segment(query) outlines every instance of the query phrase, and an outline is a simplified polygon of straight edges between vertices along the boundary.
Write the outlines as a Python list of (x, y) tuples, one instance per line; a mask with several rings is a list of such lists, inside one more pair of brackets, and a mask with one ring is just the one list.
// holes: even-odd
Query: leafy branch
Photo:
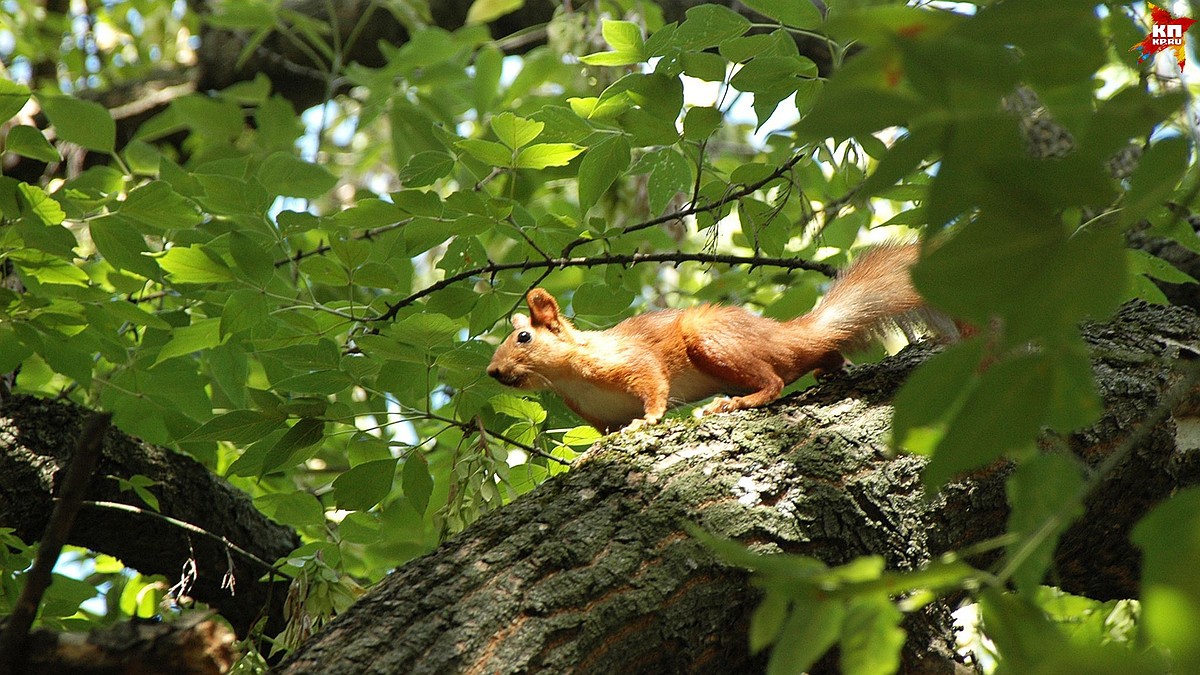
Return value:
[(718, 199), (703, 205), (695, 205), (645, 221), (625, 227), (612, 234), (600, 239), (581, 237), (574, 240), (564, 247), (561, 256), (565, 258), (577, 247), (590, 242), (606, 240), (614, 236), (621, 236), (680, 219), (687, 216), (717, 210), (729, 203), (750, 195), (788, 173), (798, 163), (807, 156), (807, 153), (798, 153), (785, 162), (764, 178), (744, 186), (740, 189), (729, 193)]

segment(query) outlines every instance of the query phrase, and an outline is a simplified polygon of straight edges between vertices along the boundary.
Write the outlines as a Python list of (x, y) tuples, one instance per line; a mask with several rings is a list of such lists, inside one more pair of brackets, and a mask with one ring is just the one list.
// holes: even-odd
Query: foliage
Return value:
[[(1179, 85), (1145, 78), (1125, 46), (1144, 34), (1139, 13), (1118, 3), (1012, 0), (954, 12), (884, 3), (832, 2), (826, 18), (805, 1), (745, 3), (771, 19), (759, 26), (718, 4), (693, 7), (682, 23), (664, 24), (654, 6), (625, 0), (558, 15), (550, 44), (513, 57), (476, 22), (452, 33), (410, 18), (412, 38), (377, 67), (341, 63), (320, 22), (258, 2), (219, 2), (211, 23), (250, 31), (246, 59), (265, 35), (282, 31), (348, 92), (301, 116), (262, 79), (177, 99), (119, 146), (110, 113), (87, 95), (187, 56), (176, 38), (199, 20), (155, 3), (115, 3), (95, 19), (120, 39), (91, 66), (81, 47), (45, 37), (66, 27), (34, 24), (32, 2), (2, 23), (24, 64), (60, 59), (66, 66), (58, 81), (0, 82), (0, 118), (10, 119), (6, 151), (52, 163), (87, 150), (88, 168), (36, 185), (0, 176), (0, 255), (15, 267), (25, 291), (0, 290), (0, 373), (20, 367), (19, 390), (66, 397), (113, 412), (119, 428), (189, 454), (251, 493), (264, 513), (301, 531), (309, 543), (288, 562), (325, 594), (312, 614), (323, 617), (353, 594), (328, 570), (370, 581), (556, 473), (596, 437), (555, 399), (507, 392), (484, 375), (493, 345), (529, 287), (549, 288), (582, 326), (605, 325), (646, 309), (713, 300), (752, 306), (771, 316), (793, 316), (812, 306), (825, 279), (802, 261), (844, 262), (855, 244), (915, 228), (931, 243), (914, 276), (924, 295), (949, 312), (985, 330), (939, 355), (912, 377), (896, 401), (895, 444), (929, 456), (928, 489), (1003, 455), (1023, 463), (1012, 479), (1009, 553), (997, 576), (953, 561), (902, 575), (869, 558), (835, 569), (804, 559), (753, 559), (719, 546), (732, 560), (761, 570), (768, 593), (751, 630), (755, 649), (778, 643), (771, 670), (799, 673), (837, 641), (848, 673), (894, 672), (901, 638), (899, 619), (933, 593), (965, 588), (976, 594), (1003, 666), (1016, 671), (1050, 653), (1064, 669), (1156, 667), (1163, 653), (1072, 639), (1054, 628), (1036, 597), (1057, 536), (1079, 512), (1092, 477), (1069, 455), (1034, 452), (1041, 431), (1067, 432), (1093, 422), (1101, 409), (1077, 323), (1135, 296), (1164, 301), (1145, 276), (1182, 280), (1169, 264), (1125, 248), (1123, 235), (1137, 223), (1200, 252), (1200, 243), (1165, 204), (1191, 208), (1199, 188)], [(1171, 546), (1145, 546), (1154, 583), (1143, 600), (1150, 644), (1172, 651), (1177, 672), (1200, 666), (1193, 649), (1164, 629), (1176, 615), (1200, 616), (1200, 599), (1171, 568), (1185, 554)], [(796, 46), (796, 34), (827, 41), (836, 72), (826, 80)], [(757, 137), (781, 102), (795, 106), (800, 121)], [(1132, 174), (1111, 162), (1130, 143), (1146, 149)], [(1200, 505), (1183, 499), (1170, 502), (1178, 519), (1200, 522)], [(40, 110), (54, 127), (56, 147), (31, 125), (30, 110)], [(521, 3), (477, 2), (480, 21)], [(154, 507), (154, 486), (131, 478), (126, 486)], [(716, 265), (719, 254), (742, 256), (749, 266)], [(751, 94), (753, 122), (734, 114)], [(5, 538), (4, 557), (26, 555)], [(1152, 540), (1157, 514), (1138, 531)]]

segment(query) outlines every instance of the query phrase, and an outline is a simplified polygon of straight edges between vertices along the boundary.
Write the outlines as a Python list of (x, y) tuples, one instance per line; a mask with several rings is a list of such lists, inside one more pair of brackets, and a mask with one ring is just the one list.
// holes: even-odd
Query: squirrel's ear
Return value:
[(523, 314), (518, 313), (513, 315), (511, 320), (514, 330), (523, 330), (531, 327), (531, 323), (529, 318)]
[(526, 298), (530, 311), (532, 325), (545, 327), (551, 330), (557, 330), (559, 326), (559, 308), (555, 298), (542, 288), (534, 288), (528, 292)]

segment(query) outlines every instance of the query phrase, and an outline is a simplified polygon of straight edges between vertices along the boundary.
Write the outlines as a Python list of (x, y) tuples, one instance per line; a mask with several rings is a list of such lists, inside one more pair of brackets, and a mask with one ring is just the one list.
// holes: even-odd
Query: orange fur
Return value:
[(670, 407), (725, 393), (733, 398), (718, 398), (701, 410), (705, 414), (760, 406), (775, 400), (786, 385), (814, 370), (820, 373), (840, 370), (845, 362), (841, 352), (862, 342), (882, 327), (924, 309), (924, 303), (911, 284), (908, 270), (920, 254), (917, 244), (888, 244), (869, 250), (840, 276), (814, 311), (785, 323), (762, 317), (738, 307), (706, 305), (680, 310), (666, 310), (635, 316), (603, 331), (580, 331), (561, 315), (556, 300), (542, 288), (532, 289), (527, 296), (531, 316), (513, 315), (514, 332), (497, 349), (487, 373), (504, 384), (527, 389), (553, 389), (582, 418), (602, 432), (658, 422)]

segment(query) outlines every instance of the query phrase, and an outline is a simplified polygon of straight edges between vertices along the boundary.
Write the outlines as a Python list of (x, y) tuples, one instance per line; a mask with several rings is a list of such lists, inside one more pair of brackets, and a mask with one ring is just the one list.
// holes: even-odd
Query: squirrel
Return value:
[(577, 330), (561, 313), (554, 297), (540, 287), (526, 293), (530, 315), (513, 314), (513, 332), (500, 344), (486, 372), (504, 385), (530, 390), (551, 389), (561, 396), (569, 408), (602, 433), (658, 423), (670, 407), (724, 393), (698, 411), (702, 415), (763, 406), (779, 397), (783, 388), (811, 371), (820, 376), (841, 370), (846, 363), (841, 351), (855, 347), (889, 323), (911, 324), (911, 318), (940, 330), (939, 319), (926, 311), (925, 303), (912, 285), (909, 270), (919, 257), (919, 243), (889, 243), (872, 248), (843, 271), (813, 311), (783, 323), (738, 307), (708, 304), (685, 309), (655, 311), (632, 317), (604, 331)]

